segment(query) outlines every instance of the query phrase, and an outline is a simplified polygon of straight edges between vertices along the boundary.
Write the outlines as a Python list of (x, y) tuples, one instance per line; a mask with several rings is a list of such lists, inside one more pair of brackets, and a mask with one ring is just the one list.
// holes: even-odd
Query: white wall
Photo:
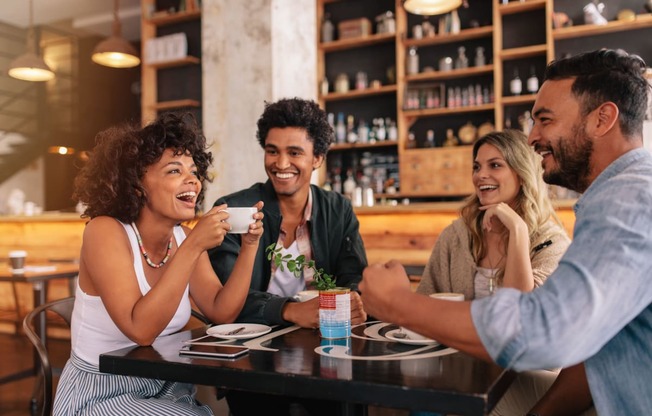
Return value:
[(294, 96), (316, 99), (316, 6), (314, 0), (253, 0), (243, 1), (221, 0), (204, 0), (202, 20), (203, 126), (206, 137), (212, 142), (214, 182), (207, 187), (205, 208), (209, 208), (218, 197), (248, 187), (255, 182), (266, 180), (263, 164), (263, 152), (256, 139), (256, 123), (264, 108), (264, 102)]

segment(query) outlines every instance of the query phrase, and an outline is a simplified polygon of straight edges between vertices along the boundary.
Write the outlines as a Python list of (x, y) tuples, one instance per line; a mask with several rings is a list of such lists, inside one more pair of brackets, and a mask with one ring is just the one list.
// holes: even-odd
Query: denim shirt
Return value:
[(499, 365), (519, 371), (573, 365), (584, 361), (589, 385), (596, 409), (600, 415), (648, 415), (652, 406), (652, 155), (645, 149), (635, 149), (623, 155), (607, 167), (595, 180), (574, 206), (576, 217), (573, 240), (557, 269), (542, 286), (529, 293), (522, 293), (513, 289), (501, 289), (492, 297), (474, 301), (471, 306), (472, 319), (481, 340), (490, 355)]

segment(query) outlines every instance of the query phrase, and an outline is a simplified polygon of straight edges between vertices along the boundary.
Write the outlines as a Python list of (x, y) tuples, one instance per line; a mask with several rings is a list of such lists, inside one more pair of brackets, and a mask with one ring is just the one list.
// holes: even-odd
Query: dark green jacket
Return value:
[[(313, 200), (311, 220), (309, 224), (312, 254), (318, 268), (323, 268), (325, 272), (336, 277), (338, 286), (356, 289), (367, 261), (364, 247), (359, 231), (359, 223), (348, 200), (336, 193), (327, 191), (311, 185)], [(282, 319), (282, 308), (291, 298), (277, 296), (266, 292), (271, 276), (271, 264), (265, 253), (265, 248), (278, 241), (282, 219), (277, 198), (271, 182), (257, 183), (249, 188), (218, 199), (214, 205), (226, 203), (230, 206), (252, 206), (260, 200), (264, 202), (264, 232), (256, 255), (250, 289), (245, 305), (236, 321), (243, 322), (270, 324), (291, 324)], [(228, 233), (222, 245), (210, 250), (209, 254), (213, 268), (223, 284), (228, 281), (241, 245), (241, 235)]]

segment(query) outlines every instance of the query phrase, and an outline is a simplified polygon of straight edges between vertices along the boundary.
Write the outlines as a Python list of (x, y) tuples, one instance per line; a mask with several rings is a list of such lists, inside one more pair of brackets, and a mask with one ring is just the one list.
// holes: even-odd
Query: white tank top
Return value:
[[(83, 292), (77, 283), (75, 301), (71, 324), (71, 346), (76, 356), (89, 363), (99, 367), (99, 355), (105, 352), (137, 345), (124, 335), (114, 323), (106, 310), (100, 297), (89, 295)], [(141, 293), (145, 295), (151, 288), (146, 279), (136, 236), (130, 225), (122, 223), (131, 244), (134, 260), (134, 268)], [(178, 331), (184, 327), (190, 318), (191, 308), (188, 293), (188, 287), (186, 287), (184, 295), (173, 318), (159, 336), (168, 335)], [(178, 247), (185, 239), (185, 233), (180, 226), (176, 226), (173, 231)]]

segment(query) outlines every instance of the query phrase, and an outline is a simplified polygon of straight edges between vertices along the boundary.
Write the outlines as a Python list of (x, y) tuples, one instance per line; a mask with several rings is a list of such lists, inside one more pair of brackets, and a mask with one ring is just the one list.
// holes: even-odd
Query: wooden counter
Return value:
[[(366, 207), (354, 209), (360, 223), (360, 230), (365, 246), (369, 263), (384, 262), (394, 258), (405, 265), (422, 266), (426, 264), (436, 240), (443, 229), (458, 218), (463, 202), (444, 202), (440, 203), (424, 203), (408, 205)], [(574, 224), (574, 214), (572, 210), (573, 201), (560, 201), (555, 204), (557, 214), (571, 237)]]
[[(73, 213), (47, 213), (37, 216), (0, 216), (0, 267), (8, 267), (8, 252), (14, 250), (27, 250), (27, 264), (35, 264), (51, 261), (77, 261), (80, 251), (84, 226), (87, 220), (80, 218), (79, 214)], [(0, 332), (8, 332), (13, 333), (16, 329), (16, 320), (21, 318), (33, 308), (32, 288), (30, 284), (17, 283), (15, 287), (18, 304), (18, 316), (16, 312), (16, 308), (13, 285), (3, 281), (0, 285)], [(69, 287), (67, 279), (52, 280), (48, 285), (47, 299), (51, 300), (69, 296)]]

